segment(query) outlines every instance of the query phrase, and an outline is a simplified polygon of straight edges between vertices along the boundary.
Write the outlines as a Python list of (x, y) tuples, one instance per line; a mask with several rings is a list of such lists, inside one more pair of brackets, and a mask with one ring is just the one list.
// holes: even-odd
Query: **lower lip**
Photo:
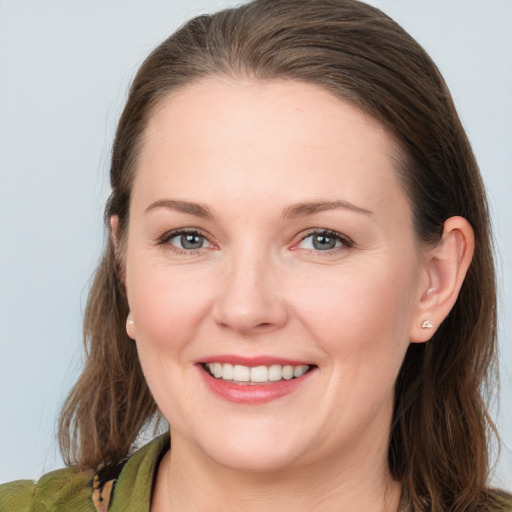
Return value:
[(202, 365), (198, 365), (200, 372), (205, 383), (209, 390), (222, 398), (231, 402), (242, 404), (259, 404), (269, 402), (292, 393), (304, 383), (306, 382), (314, 370), (309, 371), (301, 377), (288, 380), (282, 380), (274, 382), (269, 382), (265, 384), (236, 383), (215, 378), (208, 373), (203, 369)]

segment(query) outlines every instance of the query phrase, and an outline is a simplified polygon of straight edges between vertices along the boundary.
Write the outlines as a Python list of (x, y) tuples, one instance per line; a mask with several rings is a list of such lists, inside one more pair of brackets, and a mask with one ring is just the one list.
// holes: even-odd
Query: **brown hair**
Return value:
[[(437, 68), (417, 42), (380, 10), (353, 0), (257, 0), (241, 7), (192, 19), (151, 53), (136, 74), (115, 136), (111, 165), (111, 194), (104, 214), (107, 227), (111, 215), (118, 215), (121, 240), (129, 219), (130, 193), (144, 130), (153, 111), (173, 90), (212, 74), (261, 80), (290, 79), (316, 84), (347, 100), (380, 121), (396, 137), (402, 153), (398, 171), (412, 205), (417, 238), (432, 243), (439, 241), (445, 219), (457, 215), (465, 217), (474, 228), (476, 247), (474, 258), (453, 310), (428, 343), (410, 345), (397, 380), (395, 406), (389, 450), (389, 463), (392, 474), (406, 485), (410, 510), (441, 511), (500, 510), (487, 486), (489, 469), (488, 436), (495, 430), (485, 405), (485, 392), (493, 387), (496, 368), (496, 295), (493, 256), (486, 197), (477, 164), (447, 88)], [(141, 371), (136, 349), (124, 330), (128, 306), (118, 270), (113, 243), (110, 238), (90, 292), (85, 318), (84, 337), (87, 353), (84, 371), (64, 405), (60, 421), (60, 444), (66, 461), (83, 467), (116, 461), (127, 454), (142, 428), (159, 414)]]

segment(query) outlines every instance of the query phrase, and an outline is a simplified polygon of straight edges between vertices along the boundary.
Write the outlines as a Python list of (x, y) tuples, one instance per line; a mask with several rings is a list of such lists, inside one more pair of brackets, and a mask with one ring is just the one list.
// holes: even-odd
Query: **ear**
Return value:
[(119, 218), (117, 215), (112, 215), (109, 220), (110, 226), (110, 231), (109, 235), (113, 244), (116, 258), (116, 262), (118, 273), (122, 282), (125, 286), (125, 274), (123, 266), (121, 264), (122, 260), (120, 252), (121, 251), (120, 246), (119, 220)]
[[(112, 215), (109, 220), (110, 224), (110, 232), (109, 234), (114, 247), (117, 271), (123, 286), (126, 291), (126, 286), (125, 271), (122, 262), (120, 243), (119, 224), (119, 219), (117, 215)], [(135, 339), (135, 324), (131, 312), (129, 312), (126, 321), (126, 332), (131, 339)]]
[(126, 324), (126, 331), (128, 336), (133, 340), (135, 340), (135, 325), (131, 312), (130, 312), (127, 317)]
[(116, 257), (118, 256), (119, 244), (119, 217), (116, 215), (112, 215), (109, 220), (110, 226), (110, 232), (109, 234), (111, 238), (116, 253)]
[(445, 222), (442, 236), (440, 242), (433, 248), (426, 251), (425, 256), (425, 278), (422, 282), (422, 287), (419, 291), (419, 298), (410, 333), (410, 341), (416, 343), (426, 342), (431, 338), (441, 323), (448, 315), (455, 303), (473, 256), (474, 250), (474, 232), (468, 221), (461, 217), (451, 217)]

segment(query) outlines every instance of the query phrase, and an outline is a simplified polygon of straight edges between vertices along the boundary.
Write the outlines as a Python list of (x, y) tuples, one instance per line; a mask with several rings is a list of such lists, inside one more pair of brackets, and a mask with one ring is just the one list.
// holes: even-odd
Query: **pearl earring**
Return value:
[(425, 320), (422, 324), (421, 327), (424, 329), (432, 329), (433, 327), (429, 320)]
[(130, 330), (132, 330), (134, 325), (134, 321), (131, 315), (131, 313), (129, 313), (127, 317), (126, 324), (126, 330), (129, 337), (130, 335)]

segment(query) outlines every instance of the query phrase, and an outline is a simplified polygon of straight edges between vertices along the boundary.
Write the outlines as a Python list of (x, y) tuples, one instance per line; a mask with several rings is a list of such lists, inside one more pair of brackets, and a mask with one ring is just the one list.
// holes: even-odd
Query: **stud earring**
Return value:
[(131, 335), (131, 331), (133, 331), (134, 327), (134, 321), (130, 312), (127, 317), (126, 324), (126, 331), (129, 337), (132, 338), (133, 338), (133, 332)]
[(426, 293), (427, 295), (427, 296), (432, 294), (435, 290), (436, 289), (432, 287), (428, 289)]
[(429, 320), (425, 320), (422, 324), (421, 327), (424, 329), (432, 329), (433, 327)]

